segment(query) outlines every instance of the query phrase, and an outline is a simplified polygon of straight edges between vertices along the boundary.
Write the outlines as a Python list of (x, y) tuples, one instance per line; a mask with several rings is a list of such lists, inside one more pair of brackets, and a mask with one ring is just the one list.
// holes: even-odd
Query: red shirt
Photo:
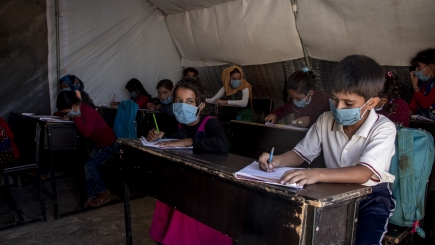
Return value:
[(12, 131), (9, 127), (5, 120), (4, 119), (0, 117), (0, 128), (4, 128), (6, 134), (10, 141), (11, 147), (14, 153), (14, 159), (16, 160), (20, 158), (20, 153), (14, 141), (14, 135)]
[(133, 101), (137, 104), (138, 104), (138, 108), (141, 109), (145, 109), (148, 107), (146, 106), (148, 102), (148, 97), (144, 95), (139, 95), (141, 94), (137, 95), (134, 99), (133, 97)]
[(435, 89), (431, 89), (426, 96), (424, 94), (426, 91), (426, 86), (428, 82), (432, 82), (432, 80), (429, 80), (421, 85), (420, 91), (414, 93), (413, 97), (409, 105), (409, 109), (411, 110), (412, 114), (416, 114), (419, 106), (424, 109), (426, 109), (433, 105), (435, 102)]
[(309, 104), (304, 107), (298, 107), (292, 103), (292, 99), (281, 107), (273, 111), (272, 114), (277, 115), (277, 121), (294, 112), (295, 120), (301, 117), (308, 116), (310, 120), (309, 125), (306, 127), (311, 127), (320, 115), (324, 112), (330, 110), (329, 101), (329, 95), (323, 92), (315, 90), (312, 96)]
[(393, 123), (401, 125), (405, 127), (409, 127), (409, 108), (407, 103), (403, 99), (397, 98), (392, 100), (388, 106), (384, 106), (381, 111), (377, 111), (377, 113), (385, 116), (393, 122)]
[(82, 103), (80, 107), (81, 116), (75, 117), (73, 120), (80, 133), (86, 137), (88, 137), (93, 140), (96, 146), (100, 148), (112, 145), (116, 140), (116, 136), (111, 128), (107, 124), (98, 112), (94, 109), (86, 104)]

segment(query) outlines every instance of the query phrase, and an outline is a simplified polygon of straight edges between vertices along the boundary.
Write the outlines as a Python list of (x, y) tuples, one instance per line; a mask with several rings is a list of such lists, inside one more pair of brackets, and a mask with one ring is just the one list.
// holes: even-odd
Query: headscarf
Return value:
[(84, 89), (84, 85), (82, 81), (80, 79), (73, 75), (65, 75), (59, 80), (59, 84), (63, 82), (69, 86), (71, 90), (72, 91), (79, 90), (83, 91)]
[[(234, 65), (229, 67), (228, 67), (223, 70), (221, 77), (222, 82), (225, 89), (226, 96), (230, 96), (237, 93), (239, 91), (243, 90), (244, 88), (248, 88), (249, 90), (249, 97), (251, 104), (251, 109), (252, 107), (252, 87), (245, 79), (244, 73), (241, 67)], [(240, 72), (241, 76), (242, 83), (241, 84), (238, 88), (235, 88), (231, 87), (230, 80), (231, 77), (230, 74), (234, 69), (236, 69)]]

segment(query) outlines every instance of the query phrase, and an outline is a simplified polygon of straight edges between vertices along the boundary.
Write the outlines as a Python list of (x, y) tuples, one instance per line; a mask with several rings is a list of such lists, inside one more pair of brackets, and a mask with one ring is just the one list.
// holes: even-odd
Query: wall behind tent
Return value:
[(46, 5), (44, 1), (5, 0), (0, 2), (0, 81), (1, 85), (0, 94), (0, 116), (7, 119), (10, 112), (25, 112), (46, 113), (50, 113), (50, 105), (47, 74), (48, 74), (47, 61), (48, 54), (47, 43), (47, 30), (45, 9)]
[[(125, 85), (132, 77), (140, 80), (148, 92), (152, 95), (157, 95), (155, 86), (160, 79), (170, 79), (175, 82), (180, 79), (182, 70), (178, 53), (169, 33), (163, 13), (147, 1), (143, 0), (130, 0), (126, 1), (106, 0), (87, 1), (83, 0), (60, 0), (60, 43), (61, 69), (62, 75), (73, 74), (80, 78), (85, 83), (85, 91), (89, 93), (96, 105), (110, 103), (115, 92), (117, 101), (121, 101), (129, 98)], [(55, 32), (54, 1), (50, 0), (49, 10), (51, 18), (50, 22), (51, 30), (51, 72), (53, 95), (53, 102), (55, 102), (58, 91), (58, 85), (56, 81), (55, 52)]]

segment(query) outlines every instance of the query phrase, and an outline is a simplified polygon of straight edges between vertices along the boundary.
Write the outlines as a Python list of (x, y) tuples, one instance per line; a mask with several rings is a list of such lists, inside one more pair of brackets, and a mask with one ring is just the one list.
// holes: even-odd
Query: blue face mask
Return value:
[(306, 102), (306, 100), (308, 96), (311, 91), (309, 91), (307, 95), (303, 100), (297, 101), (293, 101), (293, 104), (298, 107), (304, 107), (310, 103), (311, 101), (311, 96), (310, 94), (310, 98), (308, 102)]
[(161, 103), (165, 105), (169, 104), (172, 100), (172, 96), (170, 95), (164, 100), (160, 100)]
[(240, 87), (242, 82), (242, 80), (231, 80), (230, 84), (231, 86), (231, 87), (235, 88), (235, 89)]
[(77, 112), (76, 111), (75, 113), (73, 109), (71, 109), (69, 113), (68, 114), (68, 115), (75, 116), (82, 114), (81, 113), (79, 109)]
[(336, 121), (340, 124), (344, 126), (349, 126), (354, 124), (358, 121), (361, 120), (367, 111), (367, 110), (361, 115), (360, 116), (361, 109), (372, 99), (370, 98), (363, 106), (359, 108), (341, 109), (337, 109), (334, 104), (333, 104), (331, 99), (329, 100), (330, 102), (330, 109)]
[(185, 103), (174, 103), (173, 106), (173, 112), (175, 117), (177, 121), (183, 124), (189, 124), (193, 122), (198, 119), (199, 113), (199, 106), (197, 107), (189, 105)]
[(430, 78), (431, 73), (427, 76), (423, 75), (423, 72), (429, 65), (421, 71), (415, 71), (414, 73), (415, 75), (420, 81), (425, 82), (429, 80)]
[(137, 96), (136, 92), (132, 91), (134, 92), (130, 92), (129, 95), (132, 97), (130, 98), (135, 98)]
[(63, 88), (62, 91), (71, 91), (71, 88), (69, 87), (65, 88)]

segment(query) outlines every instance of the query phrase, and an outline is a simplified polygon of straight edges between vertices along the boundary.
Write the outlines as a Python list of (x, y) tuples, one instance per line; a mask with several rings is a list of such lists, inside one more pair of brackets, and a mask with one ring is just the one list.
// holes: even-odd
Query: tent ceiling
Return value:
[(295, 59), (303, 57), (303, 53), (292, 10), (290, 0), (238, 0), (217, 5), (207, 8), (169, 15), (166, 18), (171, 35), (183, 59), (183, 66), (203, 66), (227, 63), (233, 63), (241, 65), (263, 64)]
[(167, 14), (170, 14), (184, 12), (191, 10), (206, 8), (219, 4), (231, 1), (235, 1), (233, 0), (149, 0), (149, 2), (150, 2), (156, 6), (161, 10)]

